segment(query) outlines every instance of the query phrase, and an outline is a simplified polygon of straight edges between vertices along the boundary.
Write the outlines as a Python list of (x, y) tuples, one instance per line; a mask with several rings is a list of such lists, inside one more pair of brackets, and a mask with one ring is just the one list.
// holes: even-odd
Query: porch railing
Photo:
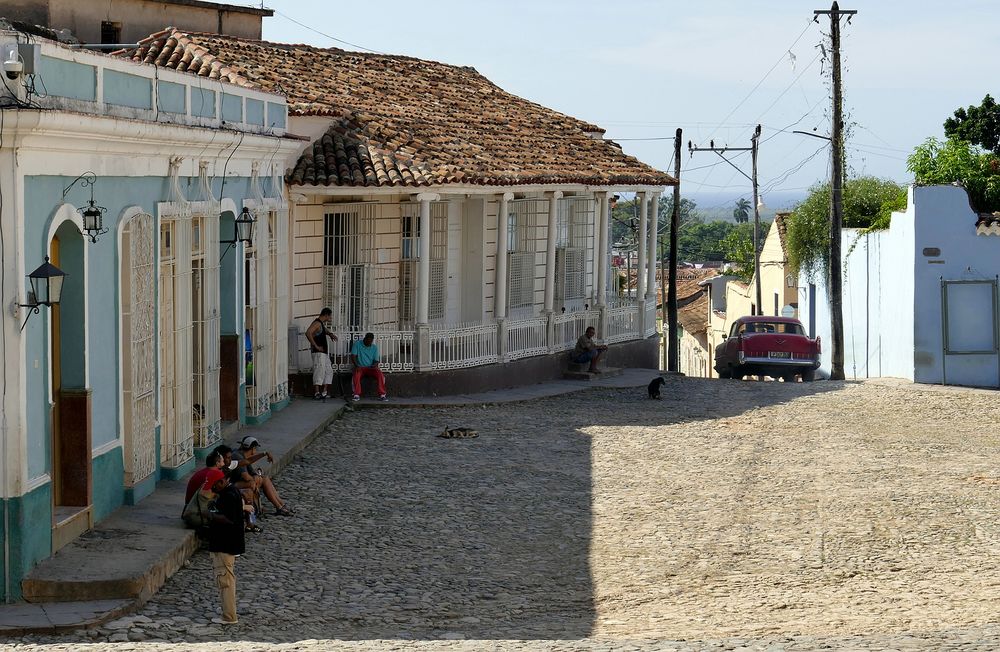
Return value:
[(600, 319), (600, 310), (583, 310), (558, 314), (553, 316), (554, 332), (552, 346), (552, 351), (561, 351), (573, 348), (578, 338), (590, 327), (598, 328)]
[(657, 332), (656, 325), (657, 305), (655, 300), (647, 302), (645, 306), (645, 318), (646, 328), (644, 333), (644, 337), (649, 337), (653, 335)]
[[(506, 322), (505, 359), (509, 361), (572, 349), (579, 336), (592, 326), (600, 330), (601, 310), (589, 309), (553, 315), (551, 341), (549, 337), (549, 320), (543, 315), (510, 319)], [(473, 367), (496, 363), (500, 358), (500, 335), (497, 323), (464, 323), (444, 325), (432, 325), (428, 331), (428, 359), (423, 369), (443, 370)], [(380, 353), (382, 370), (386, 373), (413, 371), (417, 369), (418, 330), (373, 330)], [(640, 339), (655, 334), (655, 307), (651, 305), (647, 310), (650, 326), (642, 333), (643, 317), (636, 304), (623, 303), (615, 307), (607, 307), (607, 330), (599, 334), (607, 344)], [(364, 331), (337, 332), (340, 341), (331, 344), (334, 369), (339, 372), (351, 372), (350, 349), (353, 342), (364, 338)], [(294, 368), (301, 373), (312, 369), (309, 344), (302, 331), (294, 331), (296, 339)]]
[(487, 323), (474, 325), (434, 326), (430, 331), (430, 368), (436, 370), (456, 369), (494, 363), (498, 360), (497, 341), (497, 325)]
[(512, 320), (507, 323), (507, 359), (513, 360), (536, 355), (542, 355), (548, 352), (547, 332), (547, 320), (542, 317), (533, 317), (524, 319)]
[(640, 335), (641, 323), (638, 305), (632, 304), (630, 305), (622, 305), (608, 310), (607, 331), (604, 335), (604, 342), (613, 343), (635, 339)]

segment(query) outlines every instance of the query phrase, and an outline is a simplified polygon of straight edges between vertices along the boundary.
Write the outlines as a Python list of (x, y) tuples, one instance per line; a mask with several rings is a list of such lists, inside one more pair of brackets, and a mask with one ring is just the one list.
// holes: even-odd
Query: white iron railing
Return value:
[(583, 310), (558, 314), (553, 316), (554, 330), (553, 341), (551, 345), (551, 351), (561, 351), (573, 348), (578, 338), (583, 335), (588, 327), (597, 328), (600, 320), (600, 310)]
[(639, 310), (637, 305), (631, 304), (608, 309), (607, 331), (604, 335), (604, 342), (611, 343), (626, 341), (632, 339), (638, 339), (640, 335), (641, 325)]
[(446, 326), (434, 326), (430, 332), (430, 368), (436, 370), (463, 368), (495, 363), (497, 359), (497, 324), (486, 324)]
[[(411, 331), (379, 331), (372, 331), (375, 337), (374, 343), (378, 346), (380, 358), (380, 369), (385, 373), (414, 371), (415, 332)], [(350, 348), (354, 342), (364, 338), (365, 332), (358, 331), (339, 334), (339, 341), (329, 343), (332, 348), (331, 356), (334, 370), (338, 372), (348, 372), (354, 370), (350, 357)], [(308, 355), (309, 345), (304, 333), (300, 333), (300, 342), (304, 342), (305, 354)], [(311, 357), (309, 367), (311, 369)]]
[(547, 327), (547, 319), (540, 317), (531, 318), (509, 321), (507, 327), (507, 359), (512, 360), (548, 353), (548, 346), (546, 333)]

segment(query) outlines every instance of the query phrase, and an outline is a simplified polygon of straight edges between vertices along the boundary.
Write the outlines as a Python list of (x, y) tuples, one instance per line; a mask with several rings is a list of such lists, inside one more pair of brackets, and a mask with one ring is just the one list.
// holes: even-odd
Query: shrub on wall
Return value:
[(1000, 210), (1000, 156), (955, 137), (942, 142), (933, 137), (928, 139), (914, 151), (907, 160), (908, 168), (915, 176), (916, 183), (926, 185), (959, 183), (967, 190), (971, 203), (977, 211), (992, 212)]

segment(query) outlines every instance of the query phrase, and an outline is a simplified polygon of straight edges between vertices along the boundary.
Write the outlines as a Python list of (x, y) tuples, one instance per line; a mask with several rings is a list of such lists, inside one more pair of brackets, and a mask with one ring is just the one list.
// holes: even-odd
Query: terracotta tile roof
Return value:
[(976, 225), (976, 230), (978, 235), (1000, 235), (1000, 212), (992, 213), (980, 213)]
[(420, 186), (456, 183), (494, 185), (552, 184), (621, 185), (673, 185), (674, 178), (624, 154), (618, 144), (601, 139), (601, 128), (507, 93), (471, 68), (454, 66), (402, 56), (351, 52), (333, 48), (273, 43), (214, 34), (184, 32), (170, 27), (141, 41), (137, 49), (115, 53), (130, 59), (286, 95), (291, 116), (326, 116), (333, 120), (328, 132), (307, 148), (287, 178), (293, 185), (357, 186)]
[(707, 332), (709, 326), (708, 315), (708, 297), (707, 292), (703, 292), (702, 295), (695, 300), (678, 309), (678, 320), (684, 330), (694, 334), (699, 333)]

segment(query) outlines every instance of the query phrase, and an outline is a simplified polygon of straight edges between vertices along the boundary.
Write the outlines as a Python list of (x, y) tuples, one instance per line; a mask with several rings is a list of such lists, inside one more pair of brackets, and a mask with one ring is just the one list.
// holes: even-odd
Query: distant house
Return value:
[[(847, 378), (898, 377), (922, 383), (1000, 387), (998, 280), (1000, 273), (1000, 214), (979, 214), (971, 208), (966, 190), (956, 186), (912, 186), (909, 190), (907, 211), (894, 213), (889, 229), (864, 235), (854, 228), (843, 231), (844, 272), (843, 298), (845, 370)], [(824, 340), (821, 372), (830, 373), (830, 318), (825, 283), (802, 276), (799, 302), (807, 329)]]
[(680, 328), (679, 356), (680, 360), (680, 371), (688, 376), (699, 377), (709, 377), (711, 361), (708, 351), (709, 306), (708, 287), (705, 281), (716, 276), (716, 271), (689, 268), (678, 270), (678, 320)]
[(198, 0), (34, 0), (14, 0), (6, 3), (0, 11), (5, 18), (58, 31), (52, 38), (69, 39), (88, 44), (115, 44), (134, 43), (167, 25), (174, 25), (181, 29), (220, 33), (249, 38), (260, 38), (262, 34), (262, 18), (274, 15), (272, 9)]
[[(778, 213), (771, 224), (762, 246), (760, 256), (760, 280), (755, 275), (748, 284), (733, 277), (717, 277), (707, 284), (712, 306), (709, 311), (708, 347), (714, 363), (714, 349), (729, 332), (733, 322), (740, 317), (757, 314), (798, 317), (798, 277), (788, 265), (786, 230), (788, 213)], [(760, 282), (762, 307), (756, 306), (756, 286)], [(710, 377), (716, 376), (713, 368)]]
[[(334, 309), (334, 328), (344, 341), (375, 331), (388, 372), (402, 374), (393, 380), (394, 392), (463, 390), (524, 379), (520, 358), (550, 358), (529, 362), (534, 380), (558, 373), (565, 352), (588, 325), (595, 325), (607, 341), (616, 342), (616, 363), (656, 366), (656, 341), (645, 342), (655, 331), (655, 265), (645, 265), (654, 257), (657, 196), (676, 180), (624, 154), (598, 127), (509, 94), (472, 69), (405, 57), (272, 43), (170, 29), (147, 37), (129, 56), (135, 61), (186, 70), (246, 87), (284, 92), (289, 102), (289, 131), (309, 138), (287, 175), (294, 227), (291, 243), (293, 256), (291, 328), (301, 332), (324, 305)], [(640, 233), (646, 236), (636, 264), (641, 271), (635, 299), (620, 299), (609, 279), (609, 198), (615, 192), (637, 192), (641, 198)], [(308, 355), (293, 356), (293, 367), (308, 371)], [(300, 335), (293, 347), (304, 353), (307, 343)]]

